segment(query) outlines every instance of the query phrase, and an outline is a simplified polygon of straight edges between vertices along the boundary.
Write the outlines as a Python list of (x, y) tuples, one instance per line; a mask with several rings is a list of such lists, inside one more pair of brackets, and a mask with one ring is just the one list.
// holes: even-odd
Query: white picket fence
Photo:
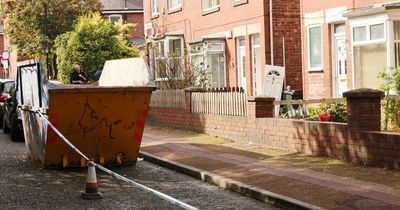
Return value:
[(173, 108), (184, 108), (185, 104), (185, 91), (183, 90), (155, 90), (157, 91), (153, 91), (151, 98), (150, 105), (150, 107), (154, 107)]
[(242, 92), (235, 92), (196, 92), (192, 93), (191, 100), (191, 109), (192, 113), (214, 114), (219, 115), (239, 116), (243, 116), (243, 117), (247, 116), (247, 97), (246, 93)]

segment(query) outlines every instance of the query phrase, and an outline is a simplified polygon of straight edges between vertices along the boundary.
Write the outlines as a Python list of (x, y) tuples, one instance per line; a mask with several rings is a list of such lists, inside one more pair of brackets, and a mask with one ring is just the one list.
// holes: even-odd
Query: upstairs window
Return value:
[(179, 9), (182, 7), (182, 0), (168, 0), (168, 7), (169, 11)]
[(202, 10), (205, 11), (203, 10), (208, 10), (219, 7), (220, 3), (220, 1), (218, 0), (202, 0)]
[(151, 0), (151, 11), (152, 17), (157, 17), (159, 14), (159, 0)]
[(123, 20), (122, 19), (122, 15), (111, 15), (109, 16), (109, 20), (111, 23), (115, 23), (117, 22), (122, 24)]

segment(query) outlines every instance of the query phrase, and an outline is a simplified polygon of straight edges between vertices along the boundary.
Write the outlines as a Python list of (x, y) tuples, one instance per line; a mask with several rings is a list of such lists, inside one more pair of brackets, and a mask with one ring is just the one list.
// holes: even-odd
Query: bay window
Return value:
[(377, 23), (365, 24), (360, 26), (352, 27), (353, 37), (353, 49), (354, 71), (354, 80), (355, 88), (372, 88), (376, 89), (384, 82), (378, 78), (378, 73), (383, 71), (387, 68), (388, 64), (387, 62), (388, 58), (387, 45), (385, 37), (385, 23)]

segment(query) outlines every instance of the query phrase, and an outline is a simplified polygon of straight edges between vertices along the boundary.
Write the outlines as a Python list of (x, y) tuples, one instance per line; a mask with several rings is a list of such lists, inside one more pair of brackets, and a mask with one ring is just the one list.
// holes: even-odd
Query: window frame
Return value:
[(123, 22), (123, 16), (120, 14), (112, 14), (108, 16), (108, 20), (113, 23), (111, 19), (111, 18), (116, 17), (120, 18), (119, 19), (119, 21), (114, 21), (117, 22), (118, 22), (122, 24)]
[[(386, 48), (386, 66), (387, 66), (391, 65), (389, 59), (390, 55), (388, 54), (390, 53), (394, 54), (394, 52), (389, 52), (390, 47), (388, 46), (387, 39), (387, 32), (388, 28), (387, 27), (389, 26), (386, 21), (388, 20), (384, 19), (379, 19), (381, 18), (373, 20), (363, 21), (362, 21), (351, 24), (351, 53), (352, 69), (351, 74), (352, 72), (352, 84), (353, 88), (356, 88), (356, 81), (357, 77), (356, 72), (355, 49), (356, 47), (374, 45), (384, 44)], [(381, 39), (371, 40), (370, 34), (371, 36), (370, 26), (374, 25), (378, 25), (383, 23), (384, 27), (383, 28), (384, 32), (383, 39)], [(354, 28), (361, 27), (362, 27), (365, 26), (366, 28), (366, 40), (362, 41), (355, 41), (354, 38)]]
[[(308, 68), (308, 72), (319, 71), (323, 71), (324, 65), (324, 56), (323, 47), (324, 49), (323, 42), (323, 29), (322, 24), (317, 24), (315, 25), (311, 25), (307, 26), (307, 45), (308, 65), (307, 63)], [(320, 66), (312, 67), (311, 64), (311, 50), (310, 45), (311, 47), (310, 36), (310, 29), (312, 29), (313, 28), (320, 28), (321, 40), (321, 61), (322, 61)]]
[[(157, 43), (159, 46), (158, 45), (159, 49), (162, 42), (163, 48), (164, 50), (162, 55), (160, 56), (154, 56), (154, 61), (155, 61), (158, 59), (162, 59), (166, 60), (166, 58), (168, 58), (170, 51), (170, 44), (169, 44), (171, 40), (180, 40), (181, 42), (181, 56), (182, 64), (183, 64), (185, 56), (184, 51), (185, 45), (185, 41), (183, 36), (168, 36), (163, 39), (158, 40), (154, 43)], [(158, 70), (155, 62), (154, 74), (155, 76), (155, 81), (166, 81), (169, 79), (166, 77), (160, 77), (158, 74)], [(167, 62), (170, 62), (168, 59)]]
[(176, 5), (177, 6), (171, 7), (171, 3), (169, 2), (172, 0), (168, 0), (167, 4), (168, 2), (168, 11), (172, 12), (170, 11), (175, 11), (181, 9), (182, 9), (183, 1), (184, 0), (178, 0), (181, 2)]
[[(202, 0), (201, 2), (201, 6), (202, 12), (212, 11), (213, 10), (218, 9), (220, 8), (220, 4), (221, 4), (220, 0), (216, 0), (218, 1), (218, 4), (217, 5), (206, 8), (204, 8), (204, 2), (205, 0)], [(207, 0), (208, 1), (210, 0)]]
[[(364, 45), (375, 44), (385, 43), (387, 39), (387, 26), (386, 21), (381, 20), (379, 21), (375, 21), (367, 23), (365, 23), (355, 24), (351, 26), (351, 38), (353, 47), (356, 46)], [(383, 24), (383, 30), (384, 34), (382, 39), (379, 39), (371, 40), (371, 26), (377, 25), (381, 25), (379, 24)], [(358, 28), (359, 27), (365, 27), (366, 29), (366, 39), (362, 41), (355, 41), (354, 38), (354, 28)]]
[[(159, 0), (150, 0), (150, 9), (152, 18), (155, 18), (159, 16)], [(156, 3), (156, 5), (153, 4)]]

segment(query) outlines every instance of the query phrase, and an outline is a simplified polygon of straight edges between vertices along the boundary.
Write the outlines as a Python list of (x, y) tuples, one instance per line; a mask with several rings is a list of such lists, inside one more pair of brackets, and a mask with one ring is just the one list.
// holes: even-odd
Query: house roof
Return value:
[(348, 12), (343, 15), (345, 17), (349, 17), (349, 18), (362, 16), (375, 14), (382, 13), (382, 12), (394, 9), (400, 9), (400, 2), (396, 2), (394, 3), (380, 4), (376, 4), (372, 6), (362, 8), (354, 11)]
[(101, 0), (101, 1), (103, 5), (103, 11), (114, 11), (133, 10), (143, 10), (143, 0)]

